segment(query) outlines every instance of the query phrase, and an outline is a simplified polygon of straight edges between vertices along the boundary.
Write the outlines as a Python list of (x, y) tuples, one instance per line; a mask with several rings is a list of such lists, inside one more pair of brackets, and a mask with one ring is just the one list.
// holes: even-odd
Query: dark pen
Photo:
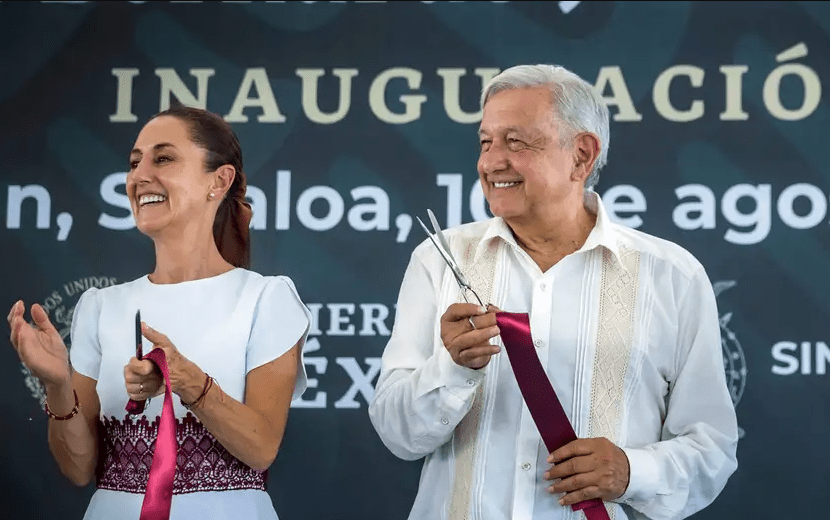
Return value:
[[(141, 325), (140, 309), (136, 313), (135, 325), (136, 341), (136, 358), (142, 361), (143, 355)], [(144, 400), (140, 401), (136, 401), (130, 398), (125, 408), (128, 413), (132, 415), (140, 414), (145, 408), (147, 401)]]
[(143, 359), (143, 350), (142, 346), (143, 342), (142, 336), (140, 310), (136, 312), (135, 326), (136, 340), (136, 357), (139, 361)]

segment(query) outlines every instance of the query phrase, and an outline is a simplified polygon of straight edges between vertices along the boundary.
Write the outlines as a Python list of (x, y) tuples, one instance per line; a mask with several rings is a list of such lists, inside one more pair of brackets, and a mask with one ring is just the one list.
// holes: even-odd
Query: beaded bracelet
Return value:
[(49, 410), (48, 403), (44, 403), (46, 413), (49, 418), (61, 421), (64, 421), (70, 419), (76, 415), (79, 411), (79, 402), (77, 394), (73, 388), (74, 399), (75, 401), (72, 411), (68, 415), (62, 416), (58, 416), (53, 413)]
[(204, 388), (200, 396), (191, 404), (186, 404), (180, 397), (180, 402), (182, 406), (189, 410), (196, 406), (203, 400), (210, 388), (213, 384), (213, 378), (206, 373), (206, 379), (205, 383)]

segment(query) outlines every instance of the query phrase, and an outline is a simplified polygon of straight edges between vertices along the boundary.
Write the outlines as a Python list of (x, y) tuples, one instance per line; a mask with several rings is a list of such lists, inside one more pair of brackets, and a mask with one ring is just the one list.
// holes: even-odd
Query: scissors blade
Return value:
[(457, 278), (459, 278), (459, 282), (462, 286), (469, 287), (469, 285), (460, 269), (451, 252), (448, 241), (446, 239), (433, 213), (430, 209), (427, 209), (428, 215), (435, 230), (435, 234), (442, 245), (445, 255), (450, 266), (456, 274)]
[(136, 314), (135, 323), (136, 347), (136, 358), (140, 360), (143, 358), (143, 342), (141, 330), (141, 323), (140, 310), (137, 310)]
[[(416, 218), (442, 257), (448, 265), (453, 273), (460, 287), (465, 288), (470, 288), (469, 284), (448, 249), (442, 244), (447, 242), (444, 238), (443, 243), (439, 243), (443, 237), (443, 235), (438, 235), (438, 240), (435, 239), (436, 234), (430, 232), (420, 218), (416, 216)], [(430, 210), (430, 215), (431, 219), (435, 219)], [(440, 227), (436, 227), (440, 232)]]
[(416, 219), (424, 230), (428, 237), (439, 252), (441, 256), (449, 266), (450, 268), (454, 270), (453, 263), (447, 255), (443, 248), (436, 239), (434, 234), (428, 229), (420, 218), (416, 215)]
[(438, 223), (436, 218), (431, 210), (427, 208), (427, 212), (432, 225), (438, 238), (448, 255), (453, 258), (450, 252), (450, 248), (448, 242), (443, 234), (440, 226)]
[(430, 232), (421, 219), (416, 215), (416, 219), (424, 230), (428, 237), (432, 238), (432, 232)]
[(416, 215), (416, 219), (419, 223), (426, 233), (428, 237), (439, 252), (439, 253), (451, 269), (453, 272), (457, 274), (457, 271), (453, 261), (448, 255), (448, 252), (445, 251), (443, 247), (436, 239), (434, 233), (430, 232), (421, 219)]
[(435, 238), (435, 233), (430, 232), (421, 219), (416, 215), (416, 219), (451, 270), (459, 286), (464, 290), (469, 290), (473, 294), (480, 305), (485, 305), (480, 298), (467, 281), (448, 249), (448, 244), (446, 248), (438, 242), (441, 240), (443, 244), (447, 244), (446, 240), (443, 236), (432, 212), (428, 210), (430, 218), (434, 227), (438, 232), (439, 240)]

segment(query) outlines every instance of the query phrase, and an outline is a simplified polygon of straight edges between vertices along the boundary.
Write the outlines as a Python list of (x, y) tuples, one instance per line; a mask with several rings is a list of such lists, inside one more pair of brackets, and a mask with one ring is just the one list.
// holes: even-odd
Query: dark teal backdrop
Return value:
[[(398, 287), (411, 251), (425, 237), (412, 220), (431, 207), (445, 226), (487, 217), (476, 175), (478, 100), (483, 78), (518, 63), (559, 63), (601, 88), (612, 112), (610, 156), (597, 188), (617, 220), (682, 244), (703, 262), (719, 296), (725, 368), (743, 435), (738, 448), (739, 468), (715, 503), (695, 518), (824, 518), (830, 475), (827, 369), (830, 290), (827, 278), (830, 98), (830, 4), (815, 2), (594, 2), (185, 2), (0, 2), (0, 308), (8, 309), (16, 299), (44, 304), (65, 334), (80, 293), (86, 288), (136, 279), (153, 268), (152, 243), (133, 228), (122, 189), (128, 153), (143, 122), (175, 98), (225, 115), (241, 138), (254, 207), (253, 266), (258, 272), (289, 275), (317, 318), (305, 354), (311, 386), (291, 412), (284, 444), (271, 471), (269, 490), (281, 519), (405, 519), (417, 487), (420, 463), (396, 460), (383, 446), (368, 421), (367, 407), (394, 315)], [(81, 518), (93, 488), (75, 489), (60, 475), (48, 451), (38, 388), (8, 345), (0, 353), (0, 518)]]

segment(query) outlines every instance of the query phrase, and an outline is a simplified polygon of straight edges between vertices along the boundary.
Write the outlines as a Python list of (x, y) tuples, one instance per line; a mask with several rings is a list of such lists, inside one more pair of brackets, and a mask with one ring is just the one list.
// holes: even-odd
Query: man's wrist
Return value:
[(660, 487), (660, 478), (657, 463), (652, 452), (648, 447), (643, 448), (622, 448), (623, 453), (625, 454), (628, 462), (628, 483), (626, 488), (622, 495), (613, 501), (621, 503), (629, 503), (656, 495)]

